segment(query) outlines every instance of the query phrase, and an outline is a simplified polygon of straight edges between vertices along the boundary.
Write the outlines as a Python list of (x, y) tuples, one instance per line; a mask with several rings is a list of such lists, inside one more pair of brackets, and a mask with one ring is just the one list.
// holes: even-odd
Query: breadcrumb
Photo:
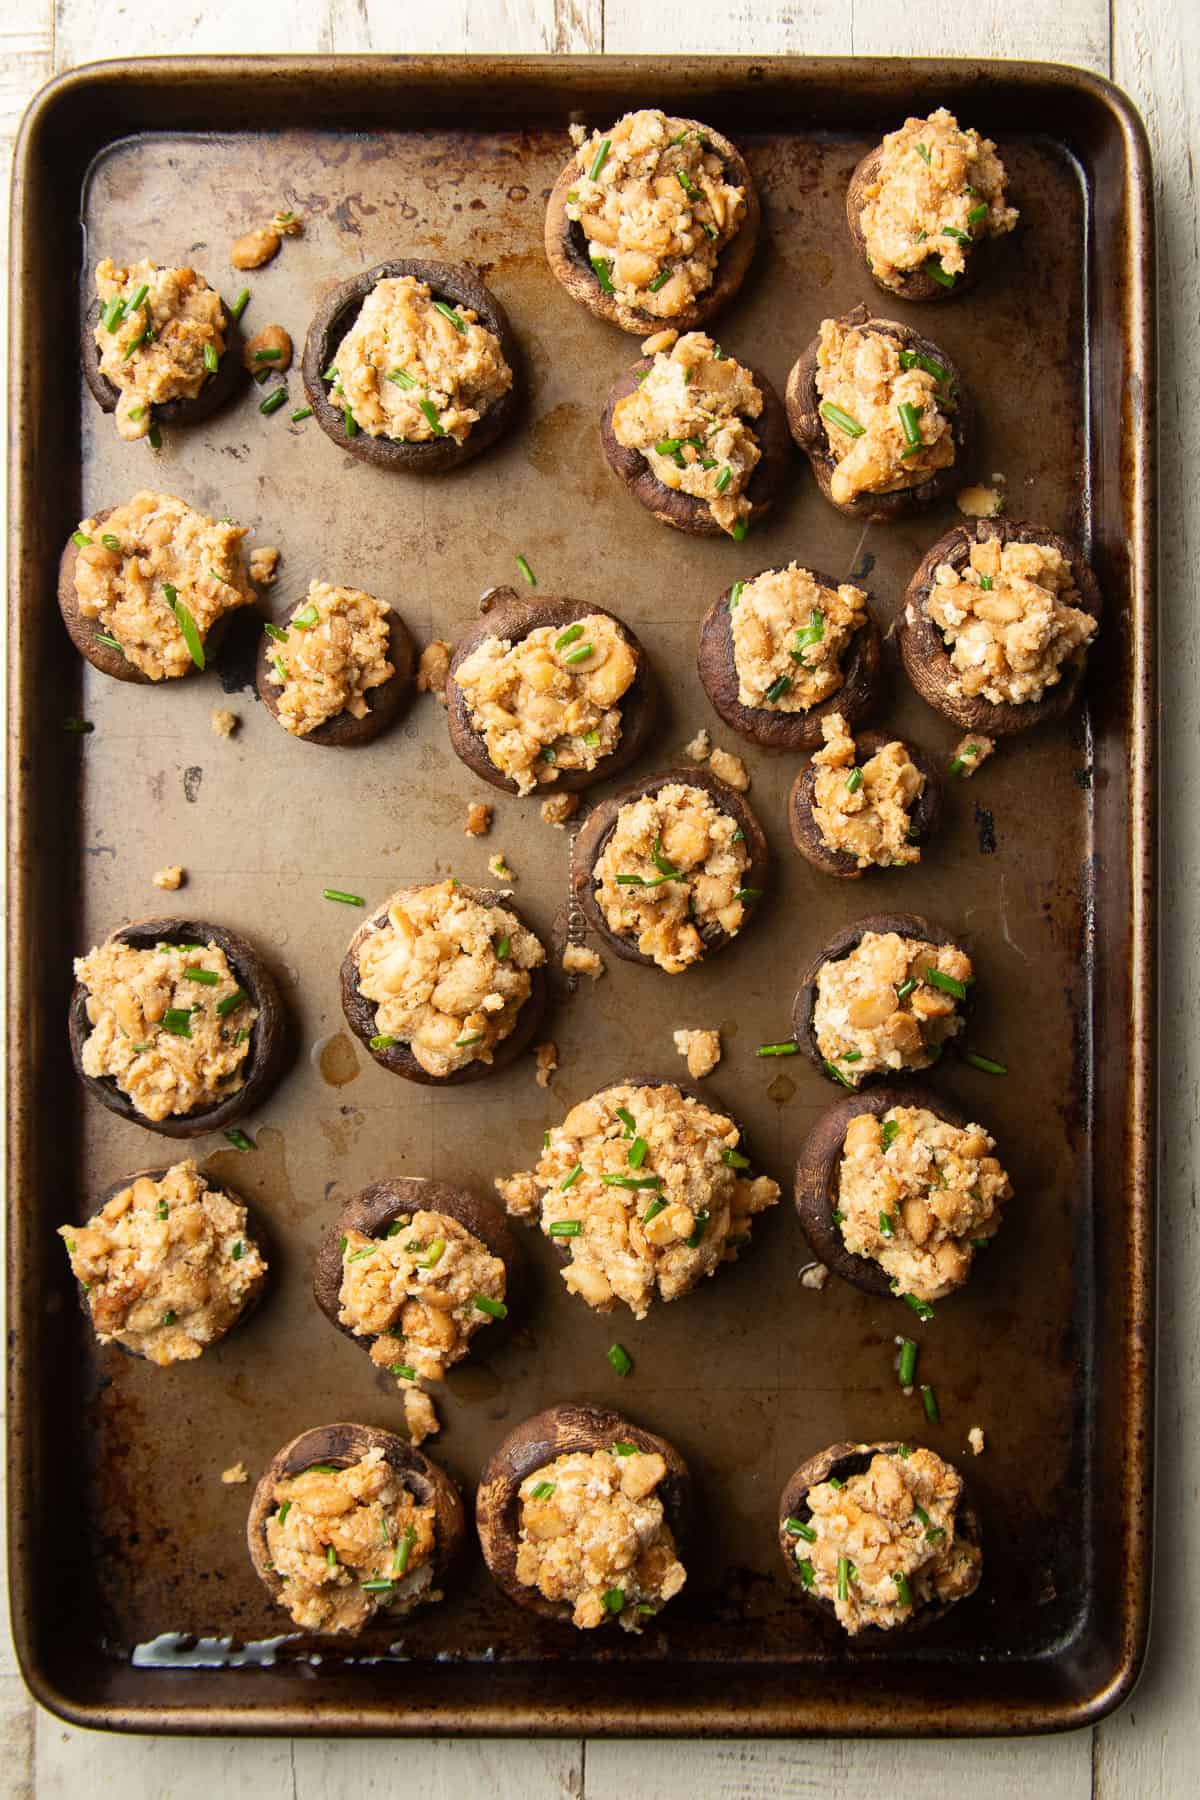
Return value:
[(280, 550), (273, 546), (258, 546), (251, 552), (249, 566), (251, 580), (256, 584), (262, 586), (270, 586), (275, 582), (280, 556)]
[(693, 738), (685, 747), (685, 754), (692, 760), (698, 762), (708, 761), (712, 749), (710, 734), (706, 728), (701, 727)]
[(540, 811), (543, 822), (560, 829), (565, 828), (566, 822), (579, 810), (580, 800), (578, 794), (567, 792), (549, 795), (541, 801)]
[(507, 863), (506, 858), (503, 852), (497, 852), (489, 859), (488, 866), (489, 873), (497, 880), (507, 881), (516, 880), (515, 875)]
[(172, 865), (161, 868), (155, 872), (152, 878), (153, 885), (162, 890), (175, 891), (181, 887), (185, 878), (184, 868), (180, 865)]
[(264, 378), (270, 372), (285, 373), (291, 365), (293, 354), (293, 341), (286, 329), (275, 323), (270, 323), (245, 341), (242, 355), (243, 365), (248, 372)]
[(978, 1426), (973, 1426), (968, 1433), (968, 1445), (975, 1456), (981, 1455), (985, 1447), (985, 1439), (983, 1429)]
[(422, 1390), (409, 1388), (403, 1394), (405, 1421), (412, 1443), (417, 1446), (428, 1437), (440, 1432), (440, 1422), (432, 1401)]
[(562, 960), (562, 968), (569, 973), (586, 973), (595, 981), (605, 972), (605, 966), (601, 957), (595, 950), (582, 945), (568, 944), (563, 953)]
[(425, 646), (420, 655), (417, 668), (416, 683), (418, 692), (430, 692), (436, 695), (443, 706), (447, 705), (445, 692), (453, 646), (443, 640), (435, 639)]
[(244, 1462), (240, 1461), (222, 1471), (221, 1478), (222, 1483), (226, 1485), (237, 1485), (246, 1483), (249, 1478)]
[(956, 745), (951, 757), (950, 772), (964, 779), (971, 778), (985, 760), (994, 753), (996, 746), (994, 740), (980, 733), (970, 733)]
[(272, 226), (257, 227), (233, 241), (230, 252), (230, 263), (235, 269), (248, 270), (259, 268), (272, 259), (279, 251), (281, 244), (281, 234)]
[(737, 791), (744, 792), (750, 788), (750, 778), (745, 765), (740, 757), (721, 748), (713, 749), (709, 761), (709, 766), (713, 773)]
[(558, 1052), (556, 1044), (548, 1041), (537, 1046), (535, 1054), (536, 1058), (536, 1083), (543, 1088), (548, 1088), (553, 1074), (558, 1066)]
[(484, 802), (475, 802), (469, 806), (466, 823), (464, 829), (465, 834), (474, 837), (481, 837), (487, 834), (491, 827), (493, 819), (493, 808)]
[(667, 327), (652, 334), (642, 341), (640, 347), (643, 356), (653, 356), (660, 352), (664, 352), (672, 348), (678, 339), (679, 333), (675, 328)]
[(711, 1073), (721, 1060), (721, 1044), (718, 1030), (709, 1028), (678, 1029), (673, 1032), (674, 1047), (679, 1054), (685, 1057), (689, 1074), (695, 1079), (701, 1079)]
[(829, 1271), (825, 1265), (819, 1262), (813, 1262), (801, 1269), (799, 1276), (800, 1284), (807, 1289), (818, 1291), (823, 1289), (828, 1279)]
[(292, 209), (276, 211), (271, 221), (271, 228), (282, 236), (294, 236), (301, 235), (303, 231), (303, 218)]
[[(971, 518), (993, 518), (1003, 513), (1007, 501), (1001, 486), (990, 487), (977, 483), (959, 491), (956, 500), (959, 511), (965, 516)], [(997, 482), (1003, 478), (993, 477)]]
[(228, 738), (233, 736), (239, 724), (238, 716), (228, 709), (218, 708), (211, 712), (210, 723), (212, 732), (219, 737)]

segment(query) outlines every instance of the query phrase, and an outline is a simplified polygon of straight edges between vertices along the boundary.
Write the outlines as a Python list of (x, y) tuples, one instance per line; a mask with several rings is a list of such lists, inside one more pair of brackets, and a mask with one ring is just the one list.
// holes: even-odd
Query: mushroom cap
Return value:
[(990, 255), (994, 240), (987, 238), (976, 239), (965, 255), (965, 270), (948, 286), (928, 274), (924, 268), (902, 274), (894, 287), (877, 277), (867, 255), (865, 236), (861, 222), (861, 214), (866, 201), (866, 190), (877, 178), (883, 148), (881, 143), (863, 157), (853, 171), (846, 193), (846, 217), (850, 235), (875, 285), (890, 296), (914, 303), (942, 302), (969, 292), (976, 284)]
[[(353, 747), (371, 742), (405, 713), (415, 691), (416, 648), (409, 630), (394, 609), (389, 608), (387, 657), (393, 666), (393, 673), (384, 683), (366, 691), (363, 698), (368, 710), (360, 719), (344, 708), (296, 741), (328, 747)], [(279, 691), (270, 678), (275, 640), (264, 631), (258, 648), (255, 677), (258, 695), (274, 718), (279, 721)], [(307, 594), (291, 604), (280, 623), (284, 629), (308, 603)]]
[(83, 1084), (107, 1109), (144, 1128), (172, 1138), (192, 1138), (227, 1127), (257, 1109), (276, 1084), (283, 1070), (286, 1037), (285, 1014), (276, 981), (259, 952), (245, 939), (218, 926), (195, 919), (157, 918), (133, 923), (112, 932), (106, 941), (118, 941), (135, 949), (153, 949), (158, 943), (177, 944), (214, 943), (225, 955), (232, 972), (260, 1014), (252, 1030), (243, 1086), (222, 1101), (156, 1122), (145, 1117), (111, 1077), (92, 1077), (83, 1072), (82, 1049), (92, 1029), (86, 1014), (87, 989), (77, 981), (71, 992), (68, 1024), (72, 1061)]
[[(215, 373), (207, 375), (196, 397), (182, 397), (150, 404), (153, 423), (169, 427), (188, 426), (202, 422), (219, 409), (247, 379), (242, 360), (244, 341), (239, 325), (222, 301), (222, 325), (226, 346)], [(81, 359), (84, 378), (96, 402), (106, 414), (114, 413), (121, 392), (100, 370), (101, 357), (94, 333), (100, 318), (101, 304), (97, 295), (85, 310), (81, 331)]]
[[(794, 847), (811, 863), (825, 874), (847, 879), (860, 879), (863, 875), (876, 872), (875, 865), (861, 870), (854, 856), (843, 850), (830, 848), (826, 843), (814, 816), (817, 766), (811, 759), (794, 779), (788, 798), (788, 818)], [(902, 742), (912, 762), (925, 777), (925, 787), (910, 811), (911, 827), (916, 836), (911, 840), (923, 846), (933, 835), (940, 820), (943, 786), (940, 772), (930, 756), (909, 740), (897, 738), (893, 733), (868, 730), (855, 735), (860, 765), (890, 742)]]

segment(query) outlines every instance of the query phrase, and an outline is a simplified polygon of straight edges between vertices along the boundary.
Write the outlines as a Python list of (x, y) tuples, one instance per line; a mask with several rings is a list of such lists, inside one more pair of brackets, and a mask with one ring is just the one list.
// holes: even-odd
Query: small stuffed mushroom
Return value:
[(793, 563), (732, 584), (710, 608), (701, 627), (697, 660), (701, 682), (718, 715), (742, 737), (773, 749), (814, 749), (822, 743), (822, 719), (837, 711), (852, 728), (869, 716), (877, 707), (882, 681), (881, 638), (864, 590)]
[(144, 489), (122, 504), (83, 519), (67, 543), (60, 558), (57, 591), (60, 613), (75, 648), (98, 670), (117, 679), (145, 685), (200, 673), (215, 658), (232, 614), (256, 601), (243, 545), (248, 528), (206, 516), (176, 497)]
[(537, 1225), (564, 1256), (563, 1283), (596, 1311), (608, 1312), (622, 1302), (641, 1320), (657, 1298), (667, 1302), (685, 1296), (725, 1263), (735, 1262), (751, 1236), (751, 1219), (778, 1202), (779, 1185), (767, 1176), (753, 1176), (739, 1126), (715, 1098), (683, 1084), (631, 1076), (577, 1104), (547, 1133), (536, 1167), (495, 1181), (509, 1216)]
[(484, 1352), (493, 1350), (503, 1323), (520, 1304), (521, 1262), (517, 1242), (497, 1204), (463, 1189), (430, 1179), (399, 1177), (376, 1182), (349, 1198), (318, 1248), (314, 1263), (314, 1295), (325, 1316), (367, 1351), (374, 1365), (391, 1373), (403, 1394), (410, 1433), (416, 1443), (438, 1424), (419, 1382), (440, 1380), (473, 1350), (477, 1332), (486, 1327)]
[(953, 115), (941, 107), (925, 118), (910, 117), (858, 163), (849, 182), (845, 206), (849, 231), (878, 288), (912, 302), (940, 301), (966, 291), (973, 283), (992, 240), (1013, 231), (1019, 215), (1006, 201), (1007, 174), (992, 142), (971, 129), (960, 129)]
[(793, 1036), (817, 1067), (840, 1086), (856, 1090), (872, 1083), (929, 1070), (960, 1037), (970, 1003), (974, 974), (971, 960), (954, 936), (922, 916), (894, 912), (869, 915), (839, 930), (817, 953), (802, 978), (793, 1009)]
[(743, 796), (703, 767), (668, 769), (629, 783), (592, 809), (572, 847), (572, 890), (588, 922), (621, 958), (678, 974), (729, 945), (749, 922), (766, 887), (771, 857), (762, 827)]
[[(753, 258), (760, 222), (759, 200), (745, 158), (725, 136), (698, 121), (647, 109), (625, 115), (615, 126), (582, 139), (552, 188), (545, 220), (545, 247), (551, 270), (573, 299), (609, 323), (641, 336), (667, 325), (686, 332), (705, 324), (738, 293)], [(647, 194), (652, 194), (654, 248), (646, 247)]]
[(305, 597), (295, 602), (280, 622), (266, 625), (258, 653), (255, 682), (261, 699), (284, 730), (306, 742), (331, 747), (351, 747), (371, 742), (404, 713), (415, 691), (416, 650), (408, 629), (389, 605), (362, 591), (313, 580)]
[(920, 862), (922, 849), (936, 829), (941, 812), (942, 780), (933, 760), (912, 743), (872, 730), (852, 736), (839, 712), (823, 718), (824, 745), (794, 780), (788, 799), (788, 816), (794, 847), (824, 874), (855, 880), (872, 868), (903, 867)]
[(790, 1577), (806, 1601), (855, 1639), (876, 1640), (881, 1633), (923, 1629), (977, 1589), (982, 1573), (981, 1528), (962, 1476), (953, 1466), (925, 1448), (887, 1441), (867, 1444), (837, 1443), (809, 1458), (788, 1478), (779, 1501), (778, 1545)]
[(959, 1109), (915, 1083), (894, 1082), (835, 1101), (817, 1120), (802, 1146), (796, 1163), (794, 1199), (803, 1229), (817, 1257), (843, 1279), (870, 1294), (903, 1296), (920, 1316), (929, 1317), (932, 1304), (960, 1288), (969, 1277), (975, 1253), (995, 1235), (1013, 1191), (1008, 1176), (992, 1152), (996, 1145), (983, 1126), (969, 1122)]
[[(390, 1072), (426, 1085), (459, 1084), (479, 1080), (509, 1065), (530, 1045), (541, 1023), (547, 1000), (544, 947), (523, 921), (504, 891), (470, 887), (453, 878), (399, 889), (354, 935), (341, 966), (342, 1007), (353, 1032), (366, 1044), (375, 1060)], [(439, 994), (439, 1005), (429, 997), (433, 968), (440, 971), (433, 985)]]
[(133, 1123), (170, 1137), (189, 1138), (225, 1128), (252, 1112), (273, 1089), (282, 1071), (285, 1047), (284, 1013), (275, 980), (262, 957), (245, 939), (210, 923), (191, 919), (157, 918), (123, 927), (74, 963), (76, 980), (68, 1009), (72, 1059), (86, 1089), (106, 1107)]
[(818, 335), (791, 369), (784, 401), (792, 437), (810, 461), (822, 495), (847, 516), (867, 521), (891, 521), (945, 500), (963, 485), (974, 437), (974, 404), (957, 366), (942, 349), (904, 324), (871, 317), (865, 304), (841, 318), (823, 320)]
[(506, 587), (496, 591), (482, 620), (456, 645), (446, 689), (448, 727), (453, 748), (467, 766), (489, 783), (510, 793), (577, 792), (623, 771), (644, 750), (658, 713), (658, 690), (643, 647), (629, 626), (605, 609), (567, 598), (520, 598)]
[(505, 309), (469, 266), (407, 259), (383, 262), (339, 285), (326, 297), (309, 328), (301, 367), (306, 393), (322, 430), (341, 448), (375, 466), (412, 474), (437, 474), (459, 467), (489, 448), (511, 425), (517, 410), (516, 348)]
[(255, 1308), (265, 1290), (268, 1268), (260, 1242), (261, 1232), (247, 1203), (228, 1186), (211, 1183), (191, 1158), (175, 1165), (141, 1171), (111, 1184), (86, 1223), (59, 1227), (79, 1289), (81, 1303), (101, 1345), (113, 1344), (160, 1367), (196, 1359), (219, 1342)]
[(338, 1423), (305, 1431), (279, 1451), (256, 1486), (247, 1523), (248, 1550), (255, 1570), (271, 1596), (303, 1631), (353, 1635), (376, 1623), (390, 1627), (422, 1605), (438, 1601), (465, 1548), (465, 1518), (460, 1493), (445, 1472), (420, 1450), (390, 1432), (354, 1423)]
[(160, 267), (148, 259), (124, 268), (106, 258), (96, 267), (96, 294), (85, 311), (81, 337), (82, 367), (87, 385), (104, 413), (115, 414), (118, 436), (129, 441), (153, 435), (158, 425), (185, 426), (203, 421), (222, 405), (245, 379), (240, 330), (217, 292), (192, 268)]
[(1044, 526), (1026, 521), (992, 519), (955, 527), (929, 550), (907, 588), (900, 617), (899, 648), (908, 677), (925, 702), (964, 728), (994, 737), (1010, 736), (1064, 714), (1073, 703), (1084, 675), (1087, 651), (1099, 625), (1102, 603), (1097, 579), (1075, 544)]
[(662, 523), (692, 535), (744, 538), (750, 525), (769, 510), (789, 478), (792, 455), (785, 410), (765, 374), (730, 357), (704, 333), (692, 332), (639, 361), (619, 379), (610, 392), (601, 421), (601, 442), (608, 464), (634, 497)]
[(488, 1572), (512, 1602), (543, 1617), (585, 1630), (614, 1625), (638, 1633), (683, 1587), (692, 1505), (691, 1477), (685, 1462), (670, 1443), (611, 1410), (580, 1403), (562, 1403), (524, 1421), (496, 1447), (483, 1470), (476, 1499), (476, 1524)]

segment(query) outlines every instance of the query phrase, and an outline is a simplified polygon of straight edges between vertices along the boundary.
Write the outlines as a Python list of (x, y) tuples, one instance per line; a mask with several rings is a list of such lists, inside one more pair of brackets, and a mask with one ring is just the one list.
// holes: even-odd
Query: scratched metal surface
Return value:
[[(81, 851), (55, 934), (62, 966), (119, 922), (161, 909), (150, 872), (174, 860), (189, 871), (181, 906), (253, 938), (280, 974), (295, 1039), (293, 1069), (249, 1129), (253, 1155), (202, 1138), (194, 1153), (265, 1212), (275, 1236), (271, 1291), (252, 1322), (196, 1365), (165, 1372), (89, 1343), (49, 1234), (119, 1175), (162, 1159), (162, 1141), (65, 1090), (60, 1189), (38, 1194), (33, 1253), (47, 1283), (38, 1326), (70, 1426), (39, 1451), (62, 1484), (53, 1512), (79, 1526), (41, 1591), (50, 1622), (72, 1620), (74, 1691), (169, 1711), (202, 1699), (247, 1728), (303, 1729), (321, 1689), (359, 1726), (403, 1725), (413, 1684), (437, 1687), (436, 1665), (495, 1663), (551, 1726), (569, 1717), (571, 1694), (628, 1708), (686, 1663), (715, 1672), (752, 1708), (755, 1665), (807, 1709), (794, 1722), (837, 1728), (821, 1689), (831, 1675), (855, 1701), (917, 1693), (927, 1729), (939, 1717), (931, 1697), (991, 1683), (999, 1723), (1024, 1690), (999, 1671), (1070, 1664), (1094, 1619), (1096, 1551), (1088, 1505), (1098, 1390), (1084, 1381), (1102, 1324), (1096, 1236), (1122, 1203), (1092, 1164), (1095, 987), (1089, 921), (1097, 906), (1121, 924), (1126, 709), (1115, 592), (1092, 684), (1101, 709), (1008, 745), (975, 781), (950, 788), (943, 827), (919, 868), (846, 884), (821, 877), (790, 849), (783, 804), (799, 760), (741, 745), (712, 716), (694, 671), (695, 631), (712, 597), (737, 578), (792, 557), (865, 582), (886, 631), (907, 576), (954, 510), (866, 532), (825, 505), (799, 456), (787, 497), (742, 546), (691, 540), (660, 528), (619, 489), (598, 453), (602, 397), (637, 345), (573, 307), (546, 270), (540, 239), (543, 199), (568, 148), (563, 131), (291, 131), (253, 135), (156, 132), (112, 143), (90, 168), (82, 198), (87, 273), (103, 255), (193, 263), (232, 293), (226, 246), (246, 224), (286, 204), (304, 215), (305, 234), (253, 276), (248, 330), (279, 320), (300, 343), (317, 300), (350, 272), (391, 255), (472, 260), (509, 310), (521, 347), (528, 405), (514, 434), (461, 475), (422, 482), (362, 466), (288, 411), (304, 398), (294, 369), (289, 408), (264, 419), (255, 387), (200, 429), (166, 435), (161, 455), (121, 444), (80, 385), (78, 465), (68, 417), (55, 429), (69, 487), (64, 526), (149, 484), (236, 519), (283, 552), (268, 610), (281, 613), (317, 577), (363, 587), (392, 602), (418, 639), (458, 637), (522, 551), (543, 590), (597, 601), (629, 619), (648, 647), (667, 700), (646, 769), (674, 760), (699, 724), (745, 758), (776, 863), (771, 890), (743, 941), (702, 969), (674, 979), (606, 957), (606, 976), (559, 998), (547, 1028), (561, 1055), (549, 1094), (535, 1086), (531, 1057), (480, 1085), (438, 1093), (390, 1078), (351, 1039), (338, 1009), (337, 966), (358, 915), (321, 899), (328, 884), (379, 900), (401, 884), (448, 873), (478, 881), (498, 848), (516, 873), (515, 901), (548, 943), (565, 913), (569, 843), (527, 804), (483, 788), (450, 752), (443, 711), (428, 698), (374, 746), (335, 754), (291, 740), (255, 700), (248, 655), (233, 651), (219, 674), (145, 692), (105, 680), (50, 643), (49, 666), (95, 731), (69, 747), (66, 839)], [(612, 1404), (673, 1439), (693, 1467), (705, 1522), (683, 1597), (642, 1641), (548, 1630), (497, 1595), (478, 1561), (445, 1604), (352, 1647), (285, 1641), (273, 1671), (131, 1675), (130, 1653), (166, 1633), (257, 1642), (289, 1631), (253, 1576), (243, 1546), (248, 1488), (222, 1486), (219, 1472), (241, 1458), (254, 1476), (294, 1432), (340, 1417), (401, 1428), (400, 1398), (311, 1300), (310, 1252), (341, 1196), (382, 1175), (429, 1173), (487, 1191), (494, 1176), (532, 1165), (546, 1124), (630, 1067), (682, 1075), (670, 1034), (679, 1025), (720, 1025), (725, 1059), (708, 1085), (744, 1125), (757, 1162), (785, 1187), (739, 1264), (643, 1323), (597, 1316), (564, 1292), (550, 1246), (528, 1234), (534, 1302), (509, 1346), (489, 1357), (485, 1340), (437, 1394), (443, 1433), (426, 1446), (469, 1491), (489, 1448), (524, 1415), (566, 1396)], [(818, 1294), (797, 1281), (808, 1252), (789, 1201), (790, 1167), (804, 1131), (834, 1093), (804, 1061), (757, 1061), (755, 1045), (786, 1036), (796, 973), (836, 925), (891, 905), (923, 912), (960, 933), (977, 960), (974, 1047), (1009, 1064), (1007, 1080), (947, 1065), (936, 1084), (993, 1131), (1017, 1191), (1003, 1231), (964, 1292), (921, 1329), (921, 1377), (937, 1386), (943, 1424), (931, 1428), (895, 1385), (892, 1340), (914, 1317), (833, 1280)], [(1023, 224), (977, 296), (935, 312), (882, 302), (853, 258), (840, 215), (847, 175), (872, 136), (739, 131), (764, 201), (766, 250), (717, 334), (783, 388), (789, 365), (824, 317), (866, 299), (941, 341), (973, 382), (982, 424), (977, 473), (1004, 472), (1013, 512), (1079, 534), (1103, 500), (1089, 446), (1082, 253), (1086, 190), (1058, 146), (1015, 132), (1003, 144)], [(811, 1626), (775, 1566), (775, 1499), (793, 1466), (828, 1440), (895, 1435), (924, 1441), (967, 1468), (985, 1526), (984, 1588), (918, 1647), (900, 1639), (853, 1656)], [(890, 644), (886, 723), (944, 758), (958, 734), (910, 693)], [(490, 838), (463, 836), (467, 803), (484, 798), (497, 809)], [(209, 711), (225, 703), (242, 721), (231, 743), (210, 734)], [(635, 1359), (623, 1381), (604, 1360), (614, 1339)], [(965, 1449), (976, 1423), (989, 1441), (978, 1462)]]

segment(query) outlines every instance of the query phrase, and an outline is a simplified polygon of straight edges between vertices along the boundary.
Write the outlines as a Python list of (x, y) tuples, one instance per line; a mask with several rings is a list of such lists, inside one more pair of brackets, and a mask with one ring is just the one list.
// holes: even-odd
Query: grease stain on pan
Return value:
[(767, 1090), (768, 1097), (778, 1105), (784, 1104), (794, 1097), (796, 1090), (796, 1085), (788, 1076), (780, 1074), (772, 1081)]
[(356, 1079), (362, 1070), (353, 1043), (347, 1033), (339, 1031), (315, 1041), (309, 1058), (327, 1085), (337, 1088), (344, 1086)]

